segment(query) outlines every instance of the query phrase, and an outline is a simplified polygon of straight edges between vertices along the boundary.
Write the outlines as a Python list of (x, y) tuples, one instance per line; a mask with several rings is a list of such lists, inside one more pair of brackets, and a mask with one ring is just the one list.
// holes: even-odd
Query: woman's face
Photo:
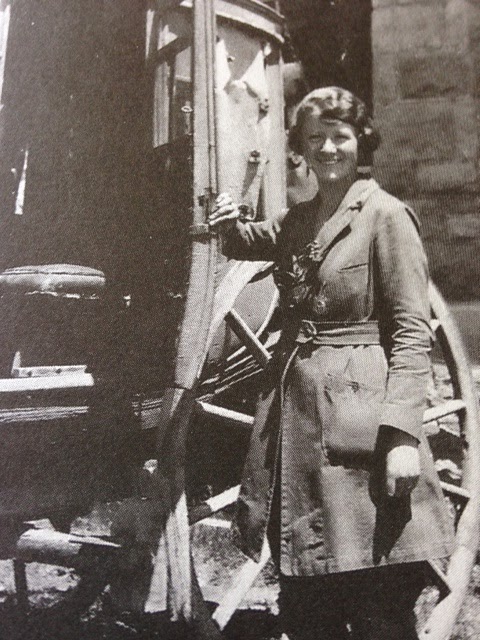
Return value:
[(319, 184), (332, 183), (339, 181), (354, 180), (356, 175), (358, 160), (358, 141), (355, 129), (351, 125), (335, 119), (322, 119), (316, 112), (307, 114), (302, 127), (302, 143), (303, 155), (307, 163), (315, 174)]

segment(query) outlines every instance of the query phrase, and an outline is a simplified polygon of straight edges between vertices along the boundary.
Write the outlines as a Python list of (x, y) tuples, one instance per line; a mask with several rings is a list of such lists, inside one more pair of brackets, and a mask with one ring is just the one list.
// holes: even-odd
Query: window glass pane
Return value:
[(191, 133), (192, 107), (193, 98), (192, 93), (191, 70), (191, 47), (188, 47), (179, 52), (175, 59), (175, 80), (173, 89), (174, 93), (171, 114), (172, 122), (171, 137), (175, 139), (184, 135)]
[(169, 83), (170, 71), (168, 63), (164, 62), (159, 65), (155, 70), (154, 87), (153, 131), (153, 146), (157, 147), (167, 143), (169, 139), (169, 107), (170, 103), (169, 92)]
[(191, 23), (187, 16), (174, 12), (169, 12), (162, 20), (157, 32), (158, 54), (160, 58), (155, 74), (153, 128), (153, 146), (158, 147), (173, 141), (191, 132), (191, 120), (193, 97), (192, 93), (191, 44)]

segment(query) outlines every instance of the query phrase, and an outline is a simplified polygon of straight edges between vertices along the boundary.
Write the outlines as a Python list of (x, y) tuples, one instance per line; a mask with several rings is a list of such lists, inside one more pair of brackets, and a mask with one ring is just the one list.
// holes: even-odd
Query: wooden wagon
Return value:
[[(103, 557), (114, 565), (123, 554), (117, 539), (69, 534), (70, 521), (99, 501), (129, 501), (146, 497), (165, 517), (155, 545), (156, 560), (141, 607), (150, 612), (168, 608), (173, 619), (204, 620), (203, 633), (213, 636), (224, 627), (269, 556), (266, 544), (260, 564), (246, 562), (209, 624), (190, 568), (189, 523), (235, 502), (242, 457), (230, 447), (230, 468), (203, 474), (217, 495), (195, 505), (186, 475), (196, 453), (186, 449), (190, 429), (221, 425), (223, 437), (243, 450), (251, 424), (256, 375), (268, 361), (280, 329), (275, 312), (277, 301), (268, 263), (225, 261), (218, 238), (208, 230), (206, 219), (215, 194), (228, 190), (253, 218), (270, 217), (287, 203), (282, 63), (283, 23), (276, 3), (253, 0), (101, 0), (32, 3), (27, 0), (2, 0), (0, 7), (0, 201), (2, 230), (1, 273), (0, 419), (2, 462), (0, 469), (0, 538), (3, 557), (14, 557), (19, 606), (27, 606), (25, 563), (32, 560), (71, 565), (88, 576), (88, 563)], [(452, 592), (433, 610), (421, 637), (447, 640), (465, 595), (477, 551), (480, 513), (480, 459), (477, 398), (458, 332), (439, 293), (431, 286), (432, 321), (452, 383), (452, 397), (442, 399), (436, 393), (424, 419), (442, 457), (446, 443), (453, 447), (451, 466), (439, 464), (443, 485), (457, 520), (457, 546), (447, 570)], [(96, 582), (90, 575), (87, 592), (103, 587), (103, 575)], [(460, 469), (454, 481), (448, 476), (452, 466)]]

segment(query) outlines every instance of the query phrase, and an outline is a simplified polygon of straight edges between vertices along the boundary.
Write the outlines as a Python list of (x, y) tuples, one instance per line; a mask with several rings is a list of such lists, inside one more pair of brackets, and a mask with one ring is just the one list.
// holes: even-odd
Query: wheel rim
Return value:
[(459, 414), (460, 433), (464, 446), (461, 488), (469, 495), (469, 499), (461, 515), (457, 525), (454, 550), (448, 565), (447, 578), (452, 592), (436, 606), (420, 633), (421, 640), (447, 640), (451, 635), (467, 592), (472, 570), (475, 563), (479, 539), (480, 511), (480, 443), (478, 399), (469, 364), (458, 329), (444, 301), (435, 286), (431, 283), (429, 293), (432, 314), (437, 321), (436, 334), (451, 377), (455, 398), (464, 402), (464, 408)]

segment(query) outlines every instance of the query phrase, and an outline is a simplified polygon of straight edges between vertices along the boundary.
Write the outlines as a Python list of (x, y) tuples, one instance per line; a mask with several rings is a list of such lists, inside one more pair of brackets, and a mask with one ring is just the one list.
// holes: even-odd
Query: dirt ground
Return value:
[[(66, 568), (32, 563), (28, 567), (29, 596), (31, 605), (30, 613), (25, 617), (21, 617), (15, 607), (12, 562), (3, 560), (0, 565), (0, 640), (183, 640), (189, 636), (184, 630), (167, 624), (161, 616), (140, 616), (116, 610), (111, 604), (107, 590), (81, 615), (65, 615), (61, 608), (77, 585), (78, 579), (74, 571)], [(197, 525), (192, 533), (197, 572), (204, 596), (213, 608), (234, 578), (242, 559), (239, 553), (230, 545), (228, 528), (207, 525)], [(255, 583), (225, 631), (226, 640), (277, 640), (282, 636), (278, 627), (277, 586), (272, 565), (268, 565)], [(474, 569), (468, 596), (451, 640), (478, 640), (480, 636), (480, 565)]]
[[(162, 616), (141, 616), (118, 610), (111, 601), (108, 586), (82, 614), (72, 614), (67, 605), (78, 584), (78, 577), (73, 570), (62, 567), (32, 563), (27, 566), (27, 579), (29, 590), (30, 612), (22, 616), (16, 606), (13, 567), (12, 561), (0, 561), (0, 640), (182, 640), (188, 637), (186, 630), (166, 623)], [(231, 542), (229, 515), (221, 514), (196, 524), (192, 529), (191, 539), (197, 576), (205, 599), (213, 609), (236, 578), (236, 574), (245, 559)], [(277, 583), (272, 565), (268, 564), (252, 587), (225, 631), (225, 640), (279, 640), (281, 633), (278, 627)], [(474, 568), (468, 595), (454, 632), (453, 640), (480, 640), (480, 564)], [(100, 505), (86, 518), (77, 519), (72, 528), (79, 533), (95, 532), (101, 534), (108, 532), (112, 506)], [(448, 396), (448, 384), (444, 372), (440, 370), (439, 377), (443, 398)], [(436, 593), (430, 592), (424, 597), (425, 603), (433, 602)], [(475, 368), (474, 376), (480, 389), (480, 368)]]

